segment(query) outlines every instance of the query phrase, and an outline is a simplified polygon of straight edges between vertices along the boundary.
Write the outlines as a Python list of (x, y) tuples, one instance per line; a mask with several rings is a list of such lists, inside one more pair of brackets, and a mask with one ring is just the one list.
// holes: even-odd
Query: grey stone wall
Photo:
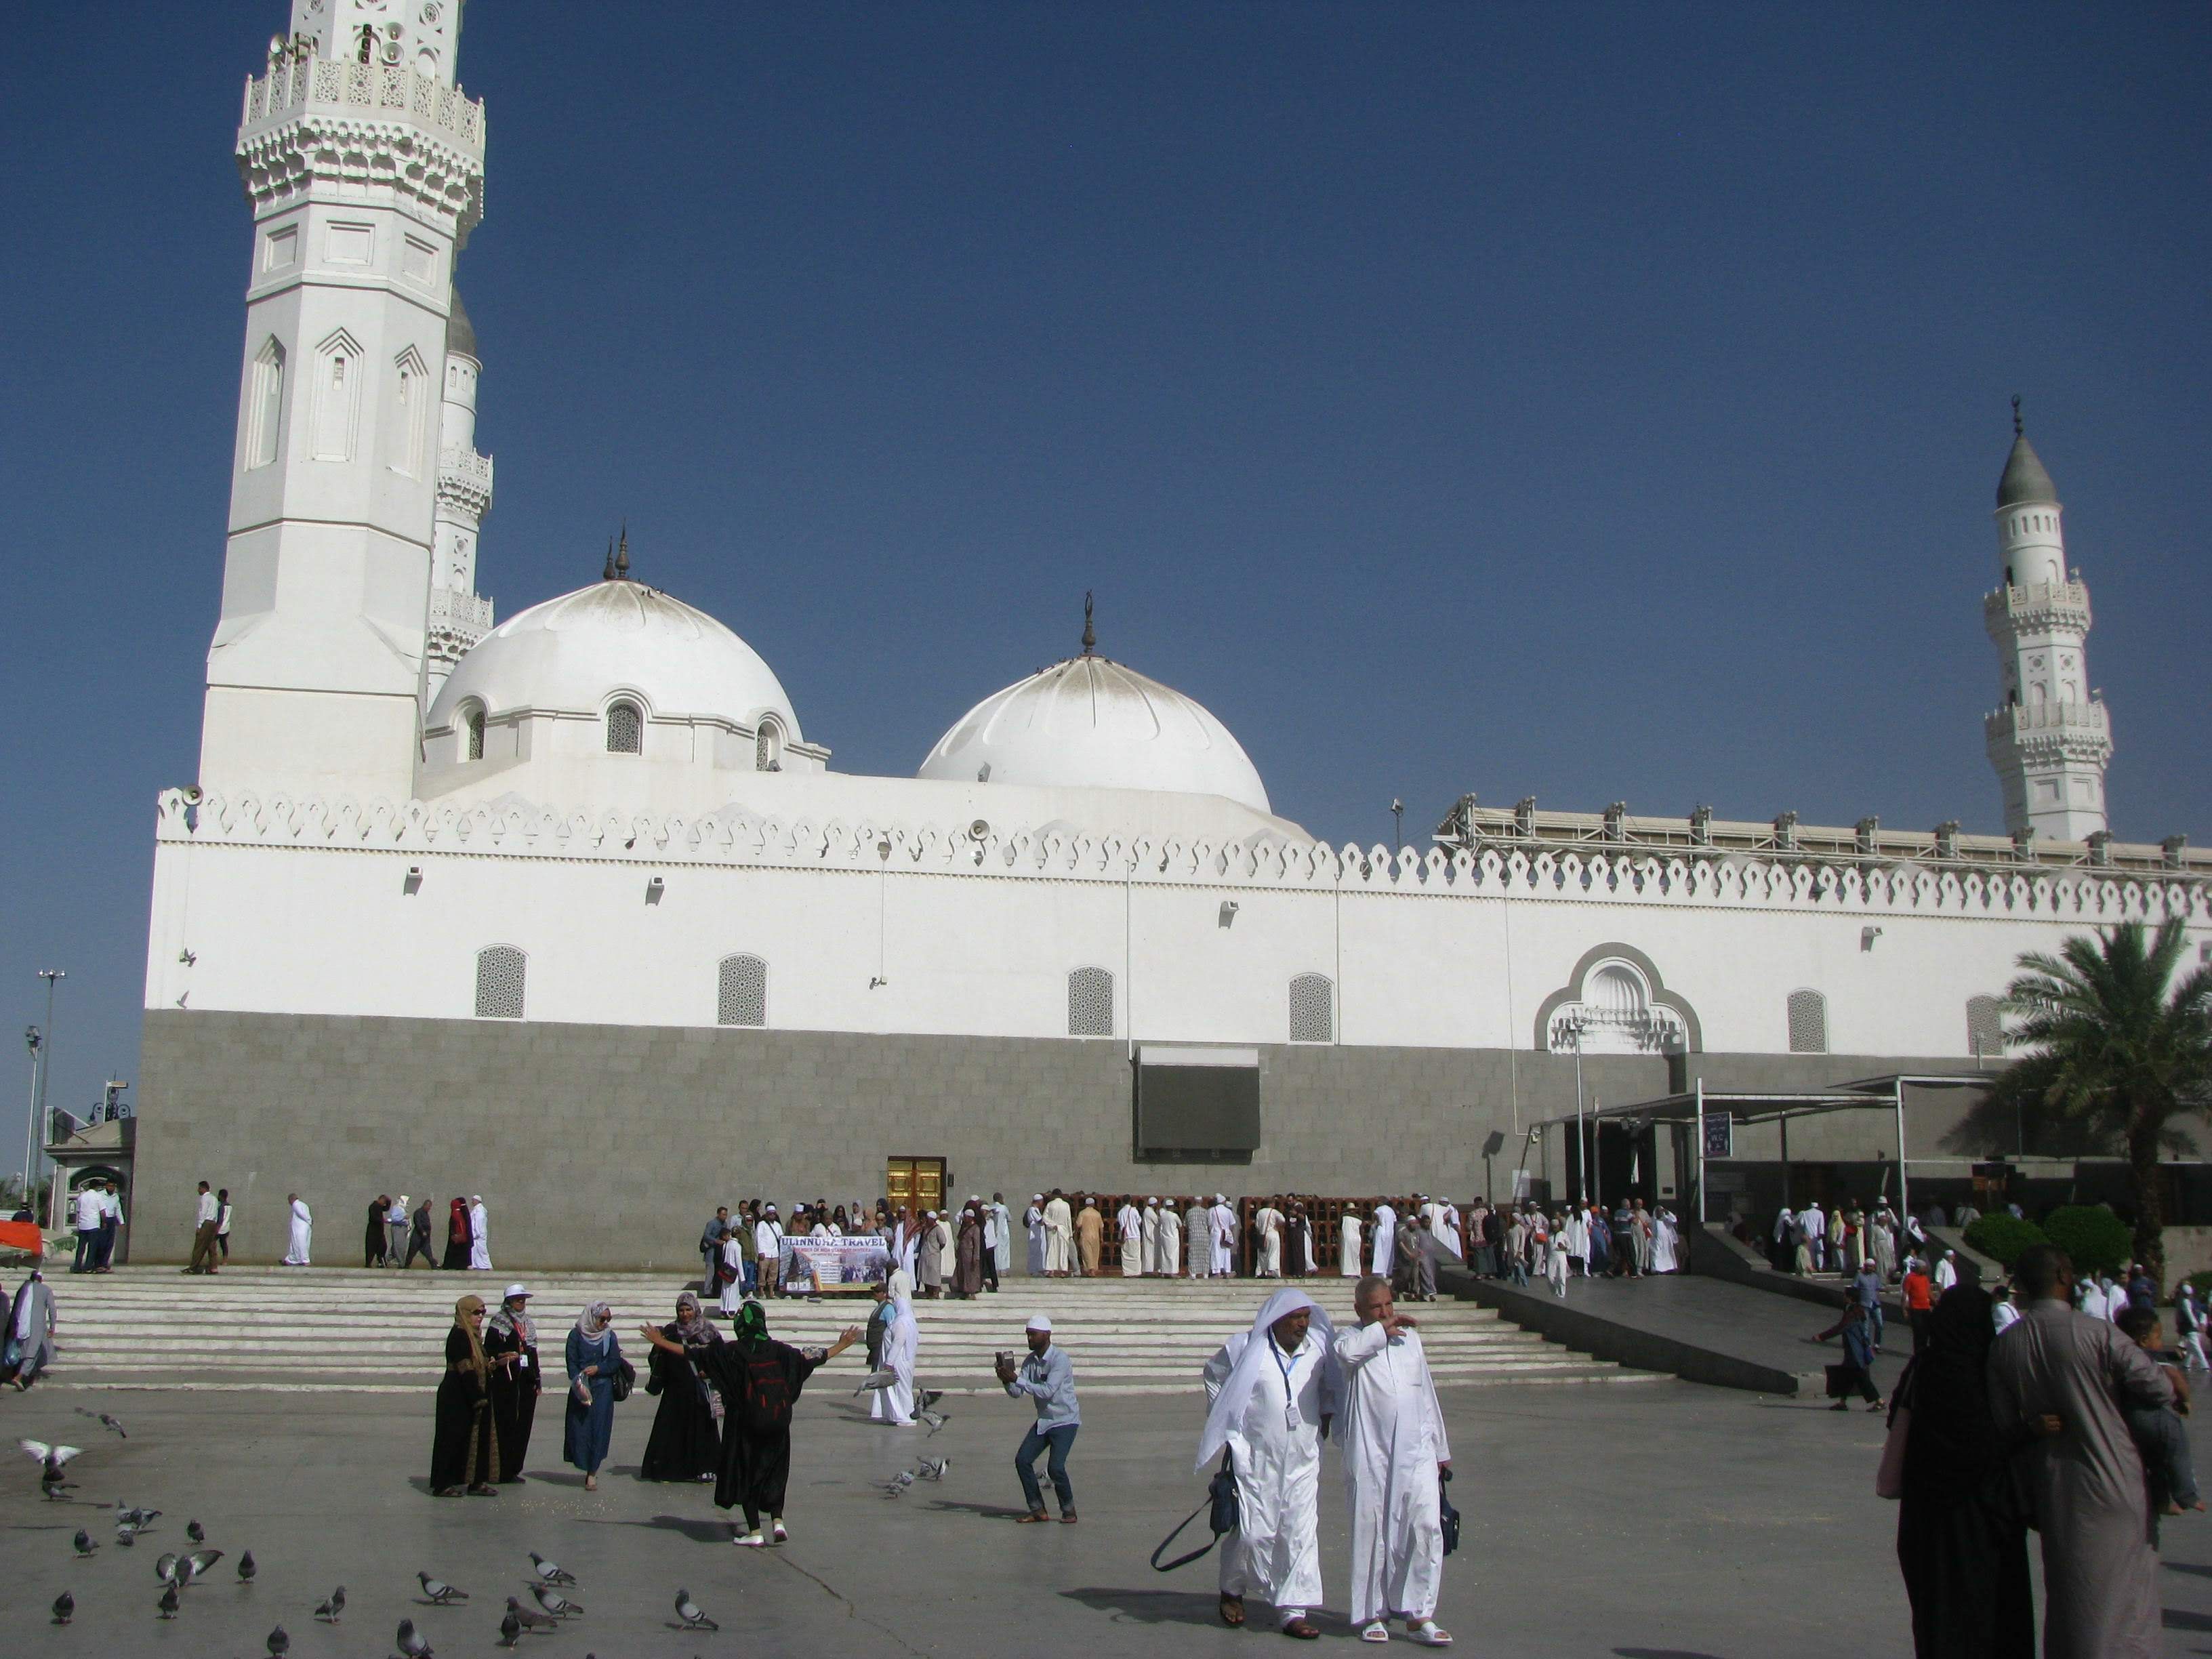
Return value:
[[(367, 1206), (380, 1193), (431, 1194), (441, 1229), (449, 1198), (482, 1193), (489, 1206), (493, 1261), (503, 1270), (693, 1267), (700, 1227), (717, 1203), (745, 1197), (874, 1200), (891, 1156), (945, 1157), (954, 1197), (1001, 1189), (1016, 1213), (1038, 1188), (1363, 1194), (1419, 1188), (1464, 1196), (1480, 1189), (1485, 1136), (1575, 1109), (1573, 1059), (1507, 1051), (1284, 1046), (1262, 1048), (1262, 1147), (1249, 1165), (1133, 1164), (1130, 1073), (1121, 1042), (198, 1012), (166, 1009), (146, 1014), (141, 1070), (133, 1243), (141, 1262), (184, 1259), (197, 1180), (232, 1190), (234, 1254), (264, 1262), (283, 1254), (286, 1194), (298, 1190), (314, 1210), (318, 1263), (357, 1261)], [(1811, 1088), (1913, 1063), (1854, 1056), (1694, 1056), (1673, 1066), (1758, 1073), (1761, 1085)], [(1584, 1090), (1613, 1104), (1651, 1097), (1674, 1087), (1668, 1060), (1590, 1056), (1583, 1063)], [(1516, 1141), (1495, 1164), (1500, 1188), (1514, 1164)]]

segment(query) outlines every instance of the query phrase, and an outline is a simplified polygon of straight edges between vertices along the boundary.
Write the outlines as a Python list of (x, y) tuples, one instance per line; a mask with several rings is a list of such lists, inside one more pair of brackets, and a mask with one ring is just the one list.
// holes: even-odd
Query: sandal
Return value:
[(1219, 1596), (1218, 1608), (1220, 1616), (1224, 1625), (1233, 1628), (1242, 1627), (1246, 1623), (1243, 1598), (1239, 1595), (1233, 1595), (1224, 1593)]
[(1308, 1619), (1301, 1617), (1287, 1620), (1280, 1626), (1281, 1633), (1294, 1639), (1309, 1640), (1318, 1639), (1321, 1634), (1319, 1628)]
[(1040, 1524), (1048, 1522), (1049, 1517), (1046, 1511), (1040, 1509), (1017, 1518), (1017, 1524)]
[(1433, 1620), (1426, 1619), (1417, 1621), (1408, 1621), (1408, 1636), (1418, 1644), (1437, 1647), (1451, 1645), (1453, 1639), (1450, 1634), (1437, 1626)]
[(1079, 1516), (1074, 1510), (1071, 1510), (1063, 1512), (1060, 1518), (1061, 1524), (1077, 1524)]
[(1359, 1632), (1359, 1640), (1368, 1643), (1386, 1643), (1391, 1638), (1386, 1622), (1378, 1619), (1369, 1622)]
[(499, 1496), (497, 1488), (491, 1485), (481, 1482), (471, 1486), (467, 1488), (468, 1495), (476, 1496)]

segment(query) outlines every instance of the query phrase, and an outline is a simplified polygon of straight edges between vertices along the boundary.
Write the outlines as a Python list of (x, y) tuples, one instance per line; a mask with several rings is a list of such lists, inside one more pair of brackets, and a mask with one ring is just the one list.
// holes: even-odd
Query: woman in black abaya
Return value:
[(678, 1296), (676, 1319), (659, 1329), (668, 1346), (656, 1345), (650, 1350), (647, 1391), (659, 1395), (659, 1405), (640, 1471), (641, 1479), (652, 1481), (699, 1481), (713, 1478), (720, 1457), (720, 1437), (708, 1389), (690, 1356), (693, 1349), (710, 1349), (722, 1341), (720, 1334), (704, 1318), (697, 1297), (687, 1290)]
[(527, 1311), (530, 1294), (522, 1285), (509, 1285), (499, 1310), (491, 1314), (482, 1340), (490, 1366), (490, 1391), (492, 1419), (499, 1449), (499, 1481), (520, 1481), (543, 1382), (536, 1325)]
[(489, 1379), (491, 1366), (480, 1338), (485, 1304), (471, 1294), (456, 1304), (453, 1328), (447, 1338), (445, 1368), (437, 1390), (430, 1483), (433, 1496), (495, 1495), (500, 1467), (497, 1439), (490, 1413)]

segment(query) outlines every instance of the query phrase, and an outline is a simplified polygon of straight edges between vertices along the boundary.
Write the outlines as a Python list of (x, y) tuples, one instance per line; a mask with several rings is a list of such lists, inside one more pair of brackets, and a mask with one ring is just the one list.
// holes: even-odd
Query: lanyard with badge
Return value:
[(1286, 1360), (1279, 1344), (1270, 1333), (1267, 1340), (1270, 1354), (1274, 1360), (1281, 1375), (1286, 1395), (1285, 1413), (1286, 1430), (1295, 1431), (1301, 1426), (1302, 1419), (1297, 1403), (1297, 1391), (1291, 1380), (1297, 1356), (1293, 1354)]

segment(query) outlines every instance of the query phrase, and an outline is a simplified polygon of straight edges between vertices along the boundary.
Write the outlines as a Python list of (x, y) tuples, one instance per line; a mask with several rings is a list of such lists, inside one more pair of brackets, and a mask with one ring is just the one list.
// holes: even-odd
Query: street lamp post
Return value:
[(31, 1179), (36, 1171), (37, 1149), (43, 1131), (50, 1089), (52, 1032), (54, 1023), (55, 991), (58, 981), (66, 977), (66, 970), (39, 970), (38, 976), (46, 981), (47, 997), (46, 1018), (42, 1030), (31, 1133), (32, 1154), (26, 1173), (27, 1198)]
[(1402, 799), (1395, 797), (1389, 805), (1394, 819), (1394, 854), (1402, 850), (1402, 816), (1404, 809)]
[(26, 1152), (23, 1170), (23, 1200), (26, 1205), (31, 1205), (31, 1197), (43, 1043), (43, 1033), (39, 1026), (26, 1027), (25, 1036), (30, 1063), (30, 1083), (27, 1109)]

